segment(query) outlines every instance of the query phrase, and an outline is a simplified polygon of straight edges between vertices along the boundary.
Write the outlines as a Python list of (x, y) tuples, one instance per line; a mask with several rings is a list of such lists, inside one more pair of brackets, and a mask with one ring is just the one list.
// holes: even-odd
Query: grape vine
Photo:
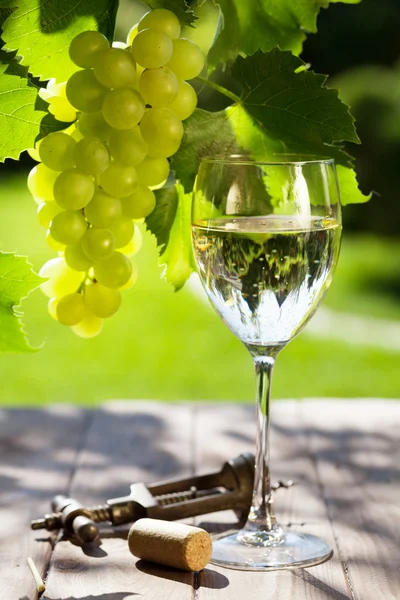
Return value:
[(181, 27), (178, 18), (168, 9), (155, 9), (145, 15), (130, 31), (126, 45), (110, 46), (105, 36), (95, 31), (80, 32), (71, 42), (69, 49), (70, 59), (80, 68), (65, 82), (58, 84), (51, 80), (42, 95), (57, 120), (62, 121), (77, 117), (75, 124), (65, 130), (51, 133), (37, 143), (31, 155), (40, 162), (29, 174), (28, 187), (37, 203), (39, 223), (47, 228), (46, 241), (60, 256), (45, 263), (38, 274), (49, 279), (40, 288), (49, 297), (48, 308), (50, 315), (81, 337), (93, 337), (101, 331), (104, 319), (114, 315), (121, 303), (120, 291), (132, 287), (138, 275), (130, 260), (140, 249), (141, 235), (137, 225), (154, 210), (156, 202), (153, 190), (162, 187), (168, 178), (170, 170), (168, 159), (178, 151), (184, 132), (182, 122), (192, 114), (197, 104), (196, 92), (187, 81), (196, 77), (203, 69), (205, 58), (200, 48), (192, 41), (180, 37)]
[[(2, 126), (0, 160), (17, 159), (24, 149), (38, 162), (28, 175), (28, 187), (37, 204), (37, 216), (48, 244), (57, 254), (40, 269), (50, 315), (82, 337), (93, 337), (102, 330), (103, 320), (115, 314), (121, 303), (121, 291), (133, 286), (139, 274), (132, 259), (140, 249), (142, 224), (156, 237), (165, 278), (178, 290), (194, 270), (190, 234), (190, 197), (199, 160), (205, 155), (243, 152), (255, 159), (267, 160), (281, 154), (336, 158), (342, 204), (366, 202), (369, 198), (358, 187), (352, 159), (342, 146), (346, 142), (359, 143), (351, 115), (334, 90), (326, 86), (326, 76), (313, 73), (298, 56), (307, 32), (315, 32), (320, 3), (304, 0), (300, 9), (298, 0), (283, 0), (279, 8), (274, 0), (261, 0), (257, 8), (241, 11), (242, 0), (146, 0), (150, 10), (130, 30), (125, 43), (113, 41), (118, 0), (83, 1), (73, 8), (68, 0), (13, 0), (0, 7), (0, 122)], [(212, 94), (226, 97), (223, 110), (205, 110), (202, 97)], [(224, 83), (211, 75), (218, 65), (230, 75)], [(22, 347), (14, 334), (15, 346)]]

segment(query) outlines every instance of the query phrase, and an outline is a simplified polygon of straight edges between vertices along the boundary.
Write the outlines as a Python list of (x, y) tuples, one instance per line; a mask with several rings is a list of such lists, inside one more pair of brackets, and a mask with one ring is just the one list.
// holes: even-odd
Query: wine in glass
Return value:
[(253, 358), (256, 376), (256, 421), (257, 429), (254, 490), (252, 504), (246, 525), (237, 533), (223, 537), (214, 542), (212, 562), (231, 568), (255, 570), (266, 570), (312, 566), (329, 558), (333, 552), (326, 542), (312, 535), (285, 530), (277, 523), (272, 505), (269, 459), (270, 419), (270, 391), (272, 371), (277, 355), (303, 328), (316, 310), (330, 284), (339, 253), (341, 234), (341, 215), (337, 179), (333, 160), (318, 160), (261, 162), (237, 155), (225, 157), (210, 157), (201, 161), (195, 184), (192, 217), (192, 231), (194, 254), (201, 282), (214, 308), (235, 336), (244, 343)]

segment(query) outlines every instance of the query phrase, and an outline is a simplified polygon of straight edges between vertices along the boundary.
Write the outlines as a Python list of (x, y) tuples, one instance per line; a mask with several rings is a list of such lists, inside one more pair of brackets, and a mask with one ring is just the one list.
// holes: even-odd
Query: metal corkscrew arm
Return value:
[(221, 470), (210, 474), (148, 485), (141, 483), (132, 484), (130, 495), (123, 497), (111, 499), (102, 505), (86, 507), (74, 499), (59, 495), (54, 498), (52, 504), (53, 513), (47, 514), (42, 518), (31, 522), (31, 529), (46, 529), (50, 531), (63, 528), (67, 534), (77, 536), (81, 542), (87, 543), (96, 539), (99, 534), (97, 523), (108, 522), (113, 525), (120, 525), (133, 522), (144, 517), (160, 519), (171, 521), (229, 509), (234, 510), (242, 521), (246, 519), (251, 503), (254, 475), (254, 455), (245, 453), (223, 464)]

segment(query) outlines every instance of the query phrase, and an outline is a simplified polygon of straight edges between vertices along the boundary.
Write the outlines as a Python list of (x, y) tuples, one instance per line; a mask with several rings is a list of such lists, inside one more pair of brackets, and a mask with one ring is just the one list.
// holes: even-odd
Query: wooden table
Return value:
[[(253, 407), (227, 404), (169, 404), (123, 401), (108, 403), (93, 411), (59, 405), (40, 410), (0, 410), (0, 600), (32, 600), (38, 597), (25, 559), (31, 556), (48, 584), (42, 598), (49, 600), (213, 600), (297, 600), (350, 599), (371, 600), (400, 598), (400, 469), (400, 402), (379, 400), (354, 401), (321, 399), (301, 402), (288, 401), (272, 404), (273, 427), (272, 450), (274, 479), (294, 479), (297, 485), (275, 492), (275, 504), (280, 522), (324, 537), (334, 549), (334, 557), (327, 563), (305, 570), (248, 573), (218, 568), (212, 565), (199, 574), (184, 573), (134, 560), (127, 547), (126, 528), (120, 531), (103, 528), (101, 541), (86, 548), (59, 539), (45, 531), (30, 532), (29, 521), (49, 511), (49, 502), (56, 493), (68, 493), (87, 503), (98, 503), (108, 498), (127, 494), (129, 483), (142, 480), (148, 482), (203, 472), (219, 467), (226, 459), (253, 448), (254, 436)], [(234, 523), (234, 513), (229, 512), (197, 518), (197, 524)]]

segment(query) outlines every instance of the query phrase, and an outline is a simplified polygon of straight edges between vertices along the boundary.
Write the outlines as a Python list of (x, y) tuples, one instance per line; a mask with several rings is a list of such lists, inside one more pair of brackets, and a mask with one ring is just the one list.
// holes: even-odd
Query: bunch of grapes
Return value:
[(195, 91), (187, 81), (199, 75), (204, 65), (204, 55), (195, 43), (180, 37), (181, 30), (178, 18), (169, 10), (157, 9), (148, 13), (131, 30), (126, 44), (116, 43), (111, 47), (103, 35), (95, 31), (82, 32), (73, 39), (69, 48), (70, 59), (80, 68), (64, 83), (58, 84), (52, 79), (41, 95), (49, 102), (49, 110), (61, 121), (78, 120), (66, 130), (49, 134), (40, 140), (32, 154), (40, 163), (29, 174), (28, 187), (37, 202), (39, 223), (47, 228), (47, 243), (60, 255), (45, 264), (39, 273), (48, 280), (40, 286), (49, 299), (50, 315), (82, 337), (92, 337), (101, 331), (103, 320), (117, 312), (121, 302), (121, 290), (132, 286), (136, 278), (130, 259), (140, 248), (140, 232), (135, 222), (143, 220), (155, 207), (154, 189), (162, 187), (168, 178), (170, 168), (168, 159), (178, 151), (183, 134), (182, 121), (192, 114), (198, 101)]

